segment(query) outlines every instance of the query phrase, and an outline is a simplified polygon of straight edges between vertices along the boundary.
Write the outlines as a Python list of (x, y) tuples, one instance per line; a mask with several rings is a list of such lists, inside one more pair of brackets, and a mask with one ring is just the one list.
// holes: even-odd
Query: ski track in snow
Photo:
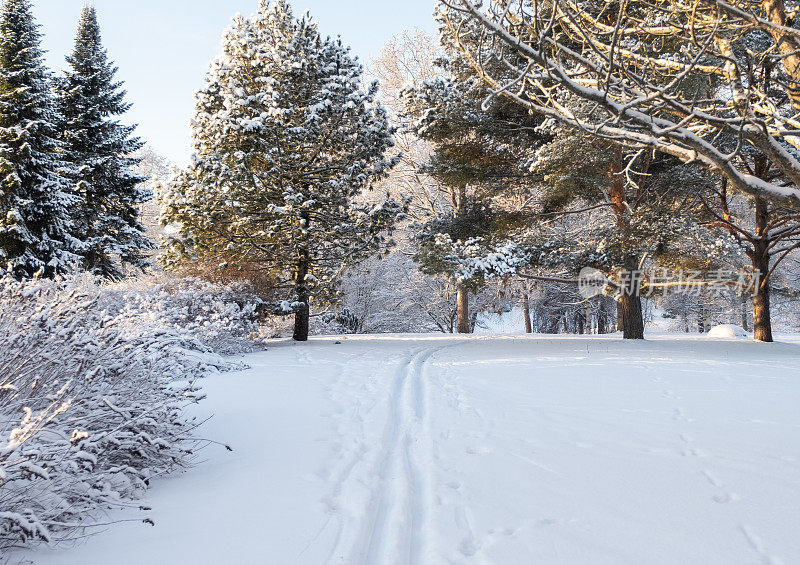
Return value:
[[(433, 449), (428, 410), (428, 382), (425, 363), (438, 352), (449, 346), (415, 348), (403, 354), (397, 363), (394, 376), (385, 392), (386, 420), (379, 443), (375, 446), (370, 465), (367, 443), (361, 442), (349, 455), (333, 483), (334, 488), (328, 500), (340, 499), (346, 482), (353, 480), (353, 470), (360, 465), (368, 464), (372, 481), (361, 518), (339, 526), (336, 546), (330, 557), (331, 562), (342, 561), (348, 563), (379, 563), (391, 557), (398, 563), (423, 563), (431, 560), (430, 517), (433, 493)], [(359, 416), (361, 428), (363, 434), (363, 418)], [(329, 507), (337, 508), (335, 503)]]
[(32, 554), (41, 564), (262, 563), (401, 565), (473, 564), (728, 565), (800, 563), (800, 415), (800, 346), (672, 340), (624, 343), (612, 338), (411, 337), (411, 336), (321, 338), (302, 345), (280, 342), (250, 358), (251, 371), (214, 376), (207, 381), (208, 400), (198, 407), (218, 414), (206, 425), (206, 436), (233, 444), (234, 453), (210, 449), (207, 462), (183, 476), (156, 482), (145, 504), (152, 506), (156, 528), (138, 527), (134, 511), (124, 515), (135, 523), (118, 526), (73, 550)]

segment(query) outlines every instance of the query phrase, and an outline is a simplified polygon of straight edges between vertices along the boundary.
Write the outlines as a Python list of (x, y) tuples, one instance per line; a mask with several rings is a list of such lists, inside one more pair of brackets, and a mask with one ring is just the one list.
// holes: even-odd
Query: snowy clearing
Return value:
[(242, 563), (406, 563), (729, 564), (800, 563), (800, 345), (667, 337), (624, 343), (617, 338), (374, 336), (314, 339), (306, 344), (276, 343), (266, 351), (245, 357), (251, 370), (214, 376), (203, 382), (208, 397), (196, 411), (215, 414), (200, 434), (233, 445), (233, 454), (215, 446), (202, 453), (207, 460), (185, 474), (157, 481), (145, 502), (154, 510), (113, 514), (113, 518), (153, 517), (155, 528), (137, 522), (118, 524), (76, 548), (27, 554), (43, 564)]

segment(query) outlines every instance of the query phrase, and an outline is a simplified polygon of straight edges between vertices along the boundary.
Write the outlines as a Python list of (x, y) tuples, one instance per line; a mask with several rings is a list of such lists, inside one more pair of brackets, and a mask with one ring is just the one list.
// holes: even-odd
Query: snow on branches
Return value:
[[(800, 200), (800, 141), (797, 111), (800, 106), (800, 31), (792, 27), (789, 9), (781, 2), (684, 2), (673, 0), (616, 3), (566, 0), (544, 2), (510, 1), (439, 0), (439, 19), (443, 27), (443, 40), (466, 58), (495, 94), (508, 98), (532, 112), (573, 129), (624, 145), (634, 153), (656, 150), (702, 166), (726, 178), (736, 190), (753, 195)], [(777, 174), (767, 177), (755, 175), (742, 160), (753, 147), (771, 161)]]
[(9, 275), (0, 279), (0, 507), (0, 549), (72, 539), (102, 509), (127, 505), (145, 490), (151, 478), (189, 465), (193, 450), (202, 445), (191, 437), (197, 423), (185, 416), (184, 407), (203, 398), (196, 380), (214, 370), (228, 370), (235, 366), (218, 355), (251, 349), (256, 304), (236, 289), (219, 289), (197, 281), (170, 282), (144, 288), (128, 285), (100, 286), (94, 277), (18, 281)]
[(0, 131), (0, 270), (12, 269), (17, 276), (31, 276), (42, 269), (48, 276), (69, 270), (78, 257), (71, 250), (73, 243), (68, 209), (75, 204), (75, 198), (68, 193), (68, 184), (61, 175), (65, 164), (60, 154), (60, 144), (58, 140), (59, 118), (41, 47), (41, 35), (34, 19), (30, 0), (7, 0), (0, 9)]
[[(223, 53), (214, 61), (205, 86), (197, 95), (197, 108), (193, 122), (195, 154), (190, 168), (181, 174), (164, 191), (165, 221), (180, 224), (182, 237), (172, 247), (179, 257), (223, 256), (233, 262), (255, 262), (281, 279), (293, 294), (286, 298), (308, 305), (310, 300), (333, 290), (343, 265), (387, 247), (386, 236), (403, 207), (389, 198), (372, 199), (364, 193), (396, 163), (386, 152), (392, 145), (392, 130), (385, 110), (376, 102), (377, 84), (361, 89), (362, 67), (339, 39), (323, 38), (308, 14), (296, 20), (287, 0), (261, 1), (258, 12), (247, 19), (238, 15), (223, 37)], [(297, 312), (296, 338), (307, 338), (309, 306)]]
[(69, 182), (69, 191), (76, 203), (69, 209), (72, 220), (73, 251), (80, 257), (81, 268), (89, 272), (116, 279), (123, 275), (123, 264), (141, 268), (148, 266), (146, 252), (155, 248), (155, 244), (146, 237), (144, 226), (140, 223), (138, 206), (150, 200), (153, 194), (143, 184), (148, 178), (135, 173), (133, 169), (141, 160), (132, 155), (145, 144), (132, 135), (136, 127), (122, 125), (118, 120), (131, 106), (124, 101), (123, 84), (115, 80), (116, 69), (103, 48), (95, 7), (87, 5), (83, 9), (72, 54), (66, 58), (70, 68), (55, 83), (61, 126), (61, 150), (65, 163), (62, 174)]
[(528, 265), (530, 261), (529, 253), (516, 243), (508, 241), (494, 246), (488, 246), (483, 238), (474, 238), (464, 241), (459, 240), (453, 241), (448, 234), (436, 233), (432, 243), (428, 245), (441, 263), (440, 270), (452, 275), (458, 280), (463, 282), (503, 277), (515, 274), (523, 267)]

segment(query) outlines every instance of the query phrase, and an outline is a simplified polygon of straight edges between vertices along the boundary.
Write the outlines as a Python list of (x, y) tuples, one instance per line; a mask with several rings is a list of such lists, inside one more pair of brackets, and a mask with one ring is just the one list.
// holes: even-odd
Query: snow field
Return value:
[(315, 339), (307, 344), (275, 343), (268, 351), (247, 356), (251, 370), (209, 377), (203, 384), (208, 397), (197, 411), (214, 414), (201, 435), (232, 444), (234, 453), (211, 447), (201, 455), (208, 459), (186, 474), (158, 481), (147, 496), (152, 512), (131, 511), (114, 517), (153, 517), (156, 527), (132, 523), (119, 524), (75, 549), (31, 554), (40, 563), (405, 563), (732, 564), (800, 562), (800, 346), (663, 337), (641, 343), (624, 343), (617, 338), (372, 336)]

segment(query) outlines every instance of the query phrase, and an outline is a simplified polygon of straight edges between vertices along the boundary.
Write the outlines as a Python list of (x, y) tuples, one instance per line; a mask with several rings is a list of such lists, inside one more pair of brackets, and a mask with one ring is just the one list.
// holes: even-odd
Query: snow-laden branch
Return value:
[[(638, 150), (645, 148), (670, 154), (686, 162), (695, 162), (728, 179), (733, 187), (748, 194), (800, 201), (800, 164), (794, 103), (800, 82), (800, 66), (793, 63), (794, 52), (785, 52), (784, 44), (797, 40), (796, 33), (787, 31), (782, 2), (766, 0), (761, 8), (736, 8), (716, 2), (685, 3), (663, 0), (648, 3), (628, 2), (611, 9), (603, 2), (576, 3), (569, 0), (533, 3), (517, 0), (479, 3), (472, 0), (440, 0), (439, 18), (444, 28), (444, 40), (460, 52), (492, 90), (537, 113), (566, 125)], [(781, 173), (782, 179), (757, 179), (738, 164), (752, 150), (761, 151)]]
[(194, 280), (174, 281), (159, 284), (129, 283), (103, 287), (90, 277), (56, 281), (17, 281), (8, 276), (0, 278), (0, 550), (42, 542), (55, 543), (82, 535), (80, 530), (97, 518), (101, 509), (128, 506), (145, 491), (152, 477), (190, 465), (193, 450), (204, 444), (191, 438), (197, 424), (184, 415), (184, 407), (203, 398), (197, 380), (213, 370), (236, 367), (217, 354), (251, 350), (256, 302), (235, 287), (220, 288)]

